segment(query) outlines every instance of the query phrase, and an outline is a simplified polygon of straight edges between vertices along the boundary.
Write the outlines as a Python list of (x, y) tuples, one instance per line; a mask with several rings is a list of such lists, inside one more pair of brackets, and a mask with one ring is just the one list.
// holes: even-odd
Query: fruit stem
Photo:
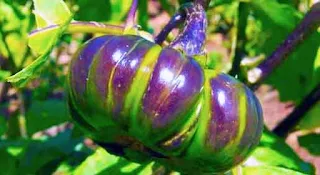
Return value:
[[(75, 21), (74, 21), (70, 23), (66, 31), (68, 33), (102, 33), (106, 34), (119, 35), (123, 34), (124, 29), (125, 28), (121, 26), (111, 25), (95, 22)], [(51, 25), (42, 29), (34, 30), (28, 35), (30, 36), (35, 35), (41, 33), (49, 32), (52, 30), (59, 28), (59, 25)]]
[[(169, 22), (167, 24), (155, 38), (155, 43), (159, 44), (160, 45), (163, 43), (169, 34), (174, 28), (178, 27), (178, 25), (182, 24), (186, 19), (186, 13), (184, 10), (180, 10), (174, 14), (171, 18)], [(195, 0), (194, 2), (195, 4), (199, 4), (205, 9), (207, 9), (210, 3), (210, 0)]]
[(132, 3), (129, 11), (128, 14), (126, 21), (125, 29), (124, 33), (127, 34), (137, 34), (137, 31), (135, 19), (136, 15), (138, 0), (132, 0)]
[(273, 129), (273, 132), (277, 135), (281, 137), (286, 137), (288, 134), (299, 122), (312, 107), (319, 102), (320, 98), (320, 82), (303, 100), (288, 116)]
[(180, 10), (186, 14), (186, 17), (183, 30), (176, 38), (175, 40), (170, 43), (169, 47), (171, 47), (177, 50), (181, 50), (188, 56), (203, 55), (205, 54), (204, 50), (204, 46), (206, 38), (207, 21), (205, 9), (199, 4), (189, 3), (184, 5), (183, 5)]
[(208, 8), (211, 1), (212, 0), (195, 0), (194, 3), (202, 5), (203, 8), (206, 9)]
[(160, 45), (164, 42), (167, 37), (172, 30), (185, 21), (185, 13), (183, 13), (180, 11), (178, 11), (172, 16), (170, 20), (157, 36), (155, 38), (155, 43), (159, 44)]
[(316, 31), (319, 25), (320, 21), (320, 2), (313, 5), (309, 11), (302, 20), (301, 22), (296, 28), (278, 48), (264, 61), (257, 67), (250, 70), (247, 75), (250, 85), (253, 89), (257, 89), (260, 83), (266, 79), (281, 63), (285, 61), (288, 55), (303, 41), (311, 34)]

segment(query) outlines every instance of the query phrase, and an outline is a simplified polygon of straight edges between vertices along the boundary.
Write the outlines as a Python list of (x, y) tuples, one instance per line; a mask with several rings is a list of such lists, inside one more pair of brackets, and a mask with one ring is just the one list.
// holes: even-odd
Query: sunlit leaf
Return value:
[(142, 165), (135, 163), (130, 162), (122, 158), (112, 155), (108, 153), (103, 149), (102, 148), (98, 148), (95, 153), (87, 158), (74, 172), (75, 175), (80, 175), (84, 174), (88, 175), (101, 174), (99, 175), (116, 174), (124, 174), (128, 175), (129, 174), (135, 175), (136, 174), (142, 175), (147, 174), (152, 174), (152, 167), (153, 163), (150, 163), (146, 165)]
[(11, 75), (11, 72), (3, 70), (0, 70), (0, 81), (4, 81), (5, 79)]
[(298, 129), (309, 130), (315, 129), (320, 127), (320, 103), (318, 103), (309, 111), (308, 111), (302, 119), (297, 126)]
[(48, 59), (48, 57), (51, 52), (51, 51), (57, 42), (60, 37), (66, 29), (72, 19), (72, 17), (70, 17), (62, 26), (58, 28), (58, 31), (54, 36), (50, 43), (43, 43), (39, 42), (39, 44), (46, 44), (49, 46), (44, 48), (46, 48), (44, 52), (44, 54), (39, 57), (33, 62), (25, 68), (19, 72), (12, 76), (8, 77), (7, 81), (15, 84), (20, 87), (25, 85), (37, 72), (41, 69)]
[(59, 28), (53, 28), (49, 30), (41, 30), (41, 29), (30, 35), (29, 36), (29, 40), (28, 44), (31, 49), (39, 54), (44, 54), (49, 50), (51, 50), (51, 48), (54, 43), (56, 38), (57, 38), (59, 30)]
[(252, 167), (246, 167), (242, 169), (242, 173), (240, 174), (247, 175), (308, 175), (297, 171), (292, 170), (280, 167), (266, 166), (254, 166)]
[(28, 44), (32, 49), (34, 51), (40, 54), (45, 54), (47, 50), (55, 44), (55, 39), (59, 34), (59, 29), (57, 28), (52, 28), (52, 30), (41, 30), (41, 29), (50, 25), (61, 25), (72, 19), (72, 14), (63, 0), (33, 0), (34, 4), (34, 12), (37, 24), (38, 31), (34, 32), (30, 35)]
[(253, 152), (244, 165), (246, 167), (265, 166), (277, 168), (281, 167), (303, 173), (310, 174), (314, 174), (314, 168), (309, 164), (300, 159), (294, 151), (280, 138), (270, 132), (266, 129), (265, 129), (259, 145)]
[(39, 15), (37, 11), (32, 12), (34, 13), (36, 22), (37, 28), (40, 29), (50, 25), (43, 17)]
[(69, 19), (72, 15), (69, 9), (63, 0), (33, 0), (35, 9), (34, 10), (36, 15), (40, 16), (42, 20), (44, 20), (47, 24), (51, 25), (56, 24), (62, 24)]
[(27, 43), (27, 31), (30, 30), (30, 24), (32, 24), (31, 12), (25, 9), (19, 5), (14, 2), (6, 1), (0, 1), (0, 28), (1, 32), (0, 33), (0, 55), (6, 58), (12, 57), (13, 61), (18, 68), (26, 57)]
[[(114, 21), (123, 21), (123, 20), (127, 15), (127, 13), (131, 5), (132, 0), (121, 0), (123, 1), (115, 0), (110, 0), (111, 5), (112, 7), (111, 20)], [(140, 2), (139, 5), (140, 7)], [(146, 15), (146, 12), (145, 13)]]

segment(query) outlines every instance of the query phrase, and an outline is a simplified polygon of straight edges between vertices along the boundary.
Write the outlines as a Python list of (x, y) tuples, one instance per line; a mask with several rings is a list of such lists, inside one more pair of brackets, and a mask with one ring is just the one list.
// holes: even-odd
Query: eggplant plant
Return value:
[[(67, 4), (61, 0), (53, 1), (53, 8), (48, 6), (49, 2), (34, 0), (34, 14), (38, 28), (30, 33), (28, 43), (31, 49), (40, 54), (38, 58), (23, 69), (9, 62), (7, 68), (13, 70), (14, 75), (6, 76), (6, 80), (22, 90), (44, 66), (53, 50), (66, 33), (82, 33), (101, 34), (90, 39), (80, 46), (71, 59), (67, 71), (65, 91), (67, 97), (66, 104), (72, 122), (87, 137), (99, 146), (98, 152), (102, 149), (111, 154), (99, 154), (109, 158), (105, 167), (116, 158), (119, 164), (124, 161), (139, 167), (149, 168), (147, 172), (133, 168), (132, 174), (168, 174), (174, 171), (183, 174), (254, 174), (267, 173), (291, 174), (314, 173), (313, 167), (301, 161), (290, 148), (285, 147), (284, 155), (270, 153), (270, 157), (274, 156), (284, 162), (271, 161), (267, 163), (257, 163), (259, 158), (264, 156), (258, 146), (267, 145), (277, 147), (278, 143), (285, 145), (283, 140), (279, 141), (278, 137), (286, 137), (302, 118), (320, 99), (319, 85), (315, 86), (286, 119), (281, 122), (271, 133), (265, 128), (262, 107), (254, 92), (275, 71), (286, 61), (288, 55), (317, 30), (319, 22), (319, 3), (314, 4), (294, 30), (268, 57), (246, 71), (244, 76), (240, 77), (240, 57), (238, 52), (239, 46), (235, 49), (235, 59), (230, 73), (223, 72), (210, 65), (213, 61), (206, 50), (208, 22), (207, 13), (214, 5), (225, 2), (205, 0), (181, 1), (179, 7), (157, 36), (142, 30), (136, 20), (138, 6), (145, 6), (145, 1), (131, 0), (124, 25), (107, 24), (94, 21), (77, 21), (73, 19), (77, 13), (69, 9)], [(73, 173), (78, 174), (89, 174), (81, 169), (91, 160), (89, 156)], [(245, 18), (249, 9), (242, 8), (245, 2), (238, 2), (238, 9), (243, 10)], [(178, 34), (172, 39), (167, 39), (174, 28), (179, 28)], [(41, 165), (41, 170), (29, 170), (34, 173), (45, 172), (48, 165)], [(243, 39), (244, 31), (238, 31), (238, 40)], [(241, 19), (243, 14), (239, 11), (238, 25), (243, 25)], [(286, 162), (286, 154), (293, 156)], [(106, 169), (105, 173), (113, 174), (111, 170)], [(165, 1), (161, 1), (162, 5), (169, 4)], [(70, 149), (65, 155), (71, 155)], [(144, 15), (140, 9), (139, 16)], [(257, 168), (255, 164), (263, 165)], [(115, 167), (121, 169), (120, 165)]]

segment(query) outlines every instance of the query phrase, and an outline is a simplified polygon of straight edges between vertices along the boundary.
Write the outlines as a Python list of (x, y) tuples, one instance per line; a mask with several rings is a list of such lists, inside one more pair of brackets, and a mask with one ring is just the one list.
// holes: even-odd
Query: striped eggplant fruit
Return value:
[(69, 91), (69, 105), (72, 118), (86, 133), (109, 152), (140, 163), (154, 160), (181, 172), (196, 172), (211, 173), (227, 171), (244, 160), (258, 143), (262, 133), (263, 121), (261, 107), (253, 92), (242, 83), (227, 74), (218, 73), (213, 70), (205, 69), (192, 58), (170, 47), (163, 47), (139, 36), (131, 35), (123, 35), (119, 36), (107, 35), (92, 39), (82, 46), (72, 60), (70, 65), (68, 81)]

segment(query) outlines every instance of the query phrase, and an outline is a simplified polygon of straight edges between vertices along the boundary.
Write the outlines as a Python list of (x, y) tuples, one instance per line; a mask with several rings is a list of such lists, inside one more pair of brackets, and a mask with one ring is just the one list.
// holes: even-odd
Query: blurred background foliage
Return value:
[[(33, 11), (34, 7), (31, 0), (0, 0), (0, 138), (0, 174), (170, 174), (170, 171), (154, 162), (146, 165), (139, 165), (111, 155), (96, 145), (89, 139), (84, 137), (80, 130), (72, 125), (66, 105), (65, 84), (66, 72), (70, 59), (80, 45), (95, 35), (89, 34), (64, 34), (54, 47), (43, 67), (41, 74), (37, 74), (34, 79), (21, 89), (6, 82), (6, 78), (16, 73), (34, 61), (39, 55), (28, 47), (28, 33), (36, 28), (36, 21)], [(309, 0), (213, 0), (210, 5), (207, 14), (209, 20), (207, 48), (212, 67), (220, 71), (227, 72), (246, 82), (246, 71), (255, 66), (269, 55), (286, 37), (296, 26), (313, 3)], [(320, 82), (320, 55), (319, 51), (320, 37), (319, 32), (315, 32), (293, 52), (285, 62), (269, 76), (265, 83), (277, 90), (281, 101), (297, 104)], [(286, 143), (284, 138), (279, 138), (267, 130), (271, 129), (268, 125), (259, 146), (248, 160), (241, 166), (235, 168), (231, 173), (257, 174), (315, 174), (314, 166), (303, 161), (290, 146)], [(66, 0), (65, 2), (70, 9), (76, 11), (74, 19), (84, 21), (96, 21), (121, 25), (125, 19), (131, 0)], [(180, 4), (187, 2), (187, 0), (139, 0), (139, 8), (137, 20), (142, 29), (156, 35), (178, 8)], [(320, 125), (320, 106), (316, 105), (295, 128), (302, 133), (298, 140), (299, 144), (317, 157), (320, 151), (318, 129)], [(274, 117), (265, 115), (265, 121), (274, 120)], [(47, 7), (39, 7), (44, 9), (52, 6), (48, 0)], [(175, 33), (168, 36), (173, 38)]]

